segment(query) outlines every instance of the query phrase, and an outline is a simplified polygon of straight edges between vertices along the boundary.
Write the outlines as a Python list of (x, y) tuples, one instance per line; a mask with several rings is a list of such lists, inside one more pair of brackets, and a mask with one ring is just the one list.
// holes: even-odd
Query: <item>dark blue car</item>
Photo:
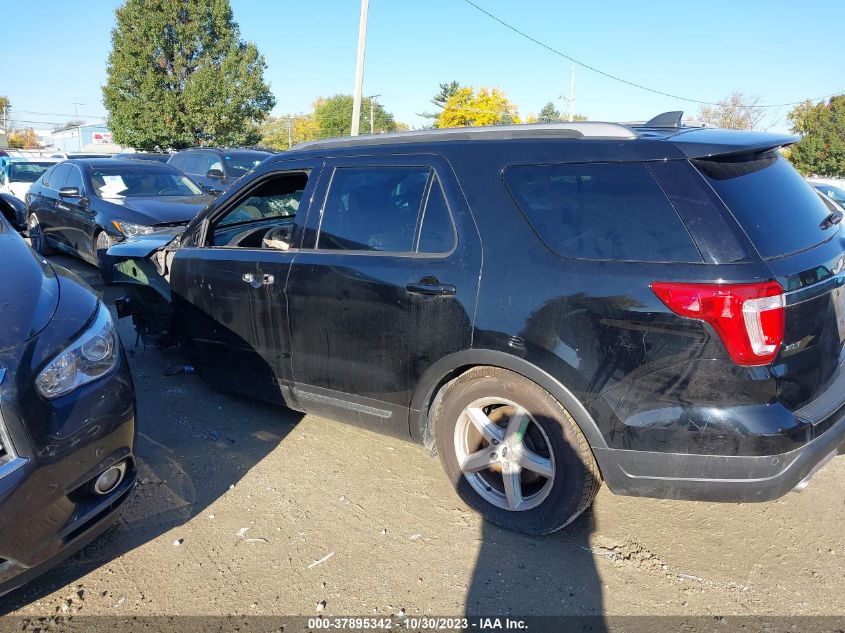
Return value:
[(0, 305), (0, 549), (0, 595), (9, 592), (68, 557), (113, 525), (135, 481), (135, 399), (129, 368), (108, 308), (76, 277), (42, 259), (7, 223), (15, 217), (4, 205), (0, 226)]
[(56, 249), (75, 255), (97, 266), (108, 247), (127, 238), (150, 234), (188, 223), (213, 199), (188, 177), (174, 167), (154, 161), (108, 159), (75, 159), (62, 162), (49, 169), (31, 188), (26, 199), (28, 210), (28, 228), (33, 247), (41, 254), (47, 254)]

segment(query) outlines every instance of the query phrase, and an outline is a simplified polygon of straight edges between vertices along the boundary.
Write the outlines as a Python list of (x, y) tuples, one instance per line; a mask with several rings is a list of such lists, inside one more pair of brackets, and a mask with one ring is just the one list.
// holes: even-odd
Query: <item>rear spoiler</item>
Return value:
[(683, 128), (665, 140), (673, 144), (688, 158), (695, 158), (702, 159), (735, 156), (746, 154), (754, 154), (790, 145), (798, 141), (801, 137), (794, 135), (738, 130), (727, 130), (715, 128)]

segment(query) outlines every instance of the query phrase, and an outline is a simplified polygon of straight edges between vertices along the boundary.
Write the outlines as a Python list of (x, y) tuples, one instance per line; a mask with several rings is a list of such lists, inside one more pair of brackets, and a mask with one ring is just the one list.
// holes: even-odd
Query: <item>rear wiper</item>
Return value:
[(834, 210), (829, 213), (823, 221), (819, 224), (820, 229), (825, 230), (835, 225), (840, 223), (843, 217), (842, 211)]

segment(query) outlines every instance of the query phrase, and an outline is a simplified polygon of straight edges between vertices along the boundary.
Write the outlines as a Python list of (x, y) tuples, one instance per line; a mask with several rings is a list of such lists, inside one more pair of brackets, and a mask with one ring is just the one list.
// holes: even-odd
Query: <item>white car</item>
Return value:
[(23, 201), (32, 184), (54, 164), (61, 161), (57, 159), (48, 158), (26, 159), (19, 159), (13, 158), (0, 173), (0, 193), (9, 193)]

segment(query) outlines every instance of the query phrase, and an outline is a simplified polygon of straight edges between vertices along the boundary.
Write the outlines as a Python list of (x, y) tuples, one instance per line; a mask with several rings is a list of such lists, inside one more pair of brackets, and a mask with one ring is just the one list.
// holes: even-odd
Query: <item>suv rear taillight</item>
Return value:
[(703, 284), (656, 282), (651, 285), (652, 290), (663, 303), (676, 314), (705, 321), (714, 327), (734, 361), (741, 365), (761, 365), (770, 363), (777, 354), (784, 337), (785, 298), (783, 288), (775, 280), (760, 283), (742, 284)]

